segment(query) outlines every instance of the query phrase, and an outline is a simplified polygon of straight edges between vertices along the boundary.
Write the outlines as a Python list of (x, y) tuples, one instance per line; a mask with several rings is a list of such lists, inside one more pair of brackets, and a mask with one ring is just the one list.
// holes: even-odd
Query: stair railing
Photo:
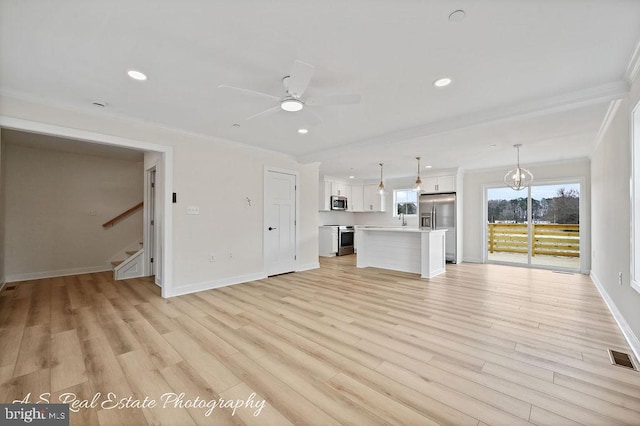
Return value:
[(132, 214), (141, 209), (142, 209), (144, 203), (142, 202), (141, 202), (122, 213), (110, 220), (106, 222), (102, 225), (104, 228), (111, 227), (116, 223), (127, 217)]

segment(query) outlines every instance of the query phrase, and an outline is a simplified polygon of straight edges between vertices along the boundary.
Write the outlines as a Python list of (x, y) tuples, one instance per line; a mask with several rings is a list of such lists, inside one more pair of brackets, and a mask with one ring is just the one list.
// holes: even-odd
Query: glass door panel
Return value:
[(580, 233), (579, 224), (580, 186), (577, 182), (568, 184), (538, 185), (531, 186), (532, 233), (531, 264), (541, 266), (556, 267), (564, 269), (580, 269)]
[(487, 193), (487, 219), (488, 223), (487, 236), (487, 260), (494, 262), (503, 262), (523, 264), (529, 264), (529, 252), (528, 205), (528, 195), (526, 190), (518, 191), (506, 188), (488, 188)]

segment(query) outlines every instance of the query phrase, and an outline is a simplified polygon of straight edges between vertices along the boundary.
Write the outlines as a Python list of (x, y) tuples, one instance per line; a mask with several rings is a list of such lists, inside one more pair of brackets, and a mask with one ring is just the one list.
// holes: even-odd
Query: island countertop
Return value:
[(437, 230), (433, 230), (426, 228), (409, 227), (391, 226), (374, 226), (369, 225), (365, 226), (356, 226), (355, 228), (359, 231), (373, 231), (396, 232), (404, 232), (425, 233), (446, 232), (446, 229)]
[(420, 274), (424, 278), (431, 278), (445, 272), (445, 245), (446, 229), (435, 230), (412, 227), (358, 226), (356, 230), (357, 248), (357, 268), (374, 267)]

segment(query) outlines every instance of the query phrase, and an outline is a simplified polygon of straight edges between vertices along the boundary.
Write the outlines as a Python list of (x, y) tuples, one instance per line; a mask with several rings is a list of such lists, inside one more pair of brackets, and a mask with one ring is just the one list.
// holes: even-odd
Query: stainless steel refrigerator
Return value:
[(457, 263), (456, 236), (456, 193), (440, 193), (436, 194), (420, 194), (419, 199), (419, 223), (421, 228), (434, 229), (446, 229), (446, 259), (448, 262)]

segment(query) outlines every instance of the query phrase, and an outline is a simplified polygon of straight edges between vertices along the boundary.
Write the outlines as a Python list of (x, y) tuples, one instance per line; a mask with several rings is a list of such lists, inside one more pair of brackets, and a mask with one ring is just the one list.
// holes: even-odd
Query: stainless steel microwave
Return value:
[(347, 197), (341, 196), (331, 196), (331, 210), (347, 210)]

